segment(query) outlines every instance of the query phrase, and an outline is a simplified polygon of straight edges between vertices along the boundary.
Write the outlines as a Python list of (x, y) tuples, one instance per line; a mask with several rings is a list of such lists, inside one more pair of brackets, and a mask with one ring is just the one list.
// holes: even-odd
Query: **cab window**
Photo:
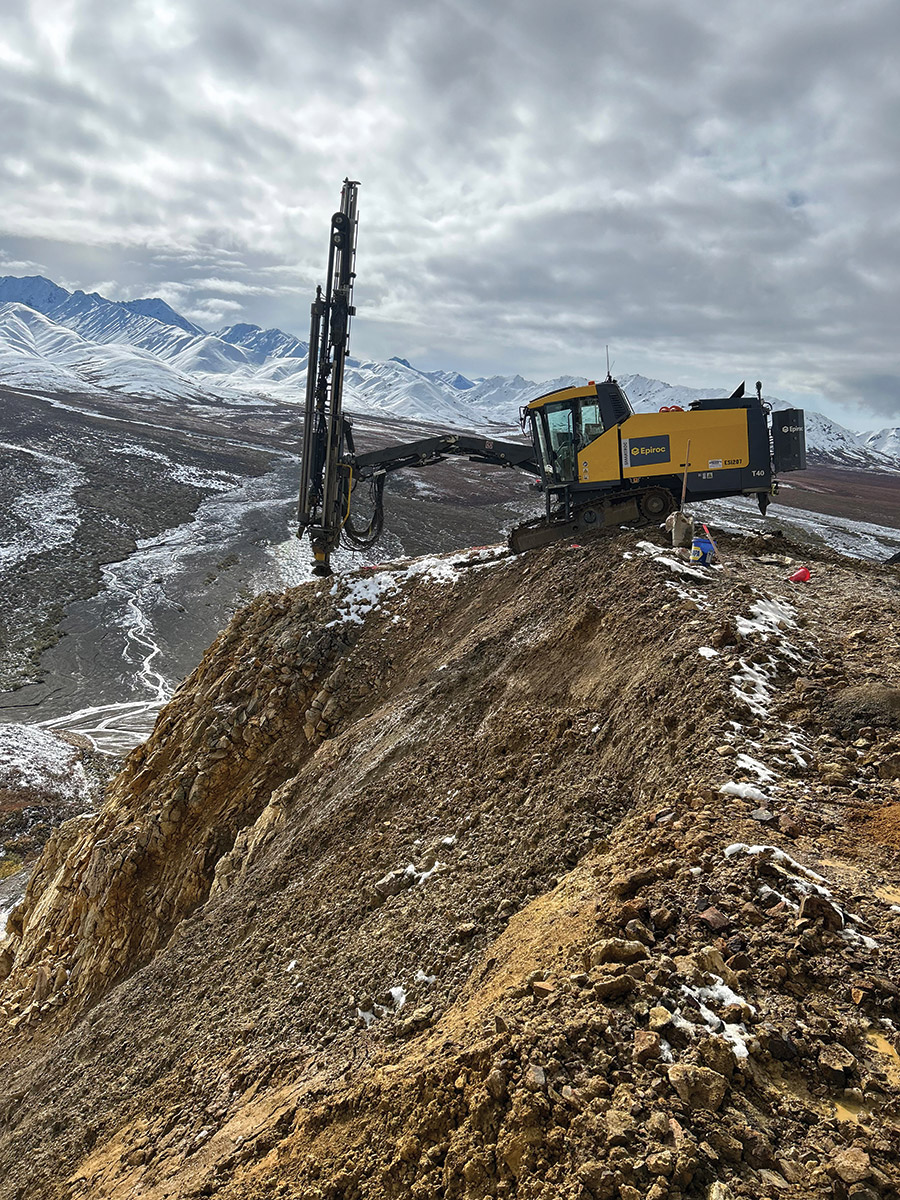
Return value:
[(549, 455), (548, 472), (556, 482), (572, 482), (576, 476), (576, 467), (575, 458), (576, 448), (574, 414), (574, 406), (572, 401), (546, 405), (542, 411), (543, 418), (546, 423), (546, 431)]
[(599, 404), (595, 401), (586, 400), (581, 402), (580, 417), (580, 436), (578, 442), (578, 449), (582, 448), (597, 438), (605, 431), (599, 409)]

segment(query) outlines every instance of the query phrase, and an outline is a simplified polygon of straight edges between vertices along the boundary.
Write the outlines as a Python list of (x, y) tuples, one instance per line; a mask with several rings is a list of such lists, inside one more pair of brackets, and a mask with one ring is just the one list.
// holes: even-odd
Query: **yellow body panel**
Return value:
[(578, 482), (584, 483), (617, 480), (621, 478), (619, 427), (615, 426), (592, 441), (578, 453)]
[[(619, 430), (622, 446), (622, 478), (631, 479), (683, 473), (686, 466), (692, 472), (708, 472), (749, 466), (749, 454), (746, 409), (739, 408), (662, 413), (636, 414), (621, 424)], [(653, 441), (663, 442), (668, 438), (668, 455), (654, 448)], [(690, 448), (690, 459), (688, 463), (688, 444)]]

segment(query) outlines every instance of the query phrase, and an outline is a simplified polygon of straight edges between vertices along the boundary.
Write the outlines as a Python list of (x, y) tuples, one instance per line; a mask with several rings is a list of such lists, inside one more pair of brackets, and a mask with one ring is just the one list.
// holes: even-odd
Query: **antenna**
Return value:
[(606, 348), (607, 381), (608, 382), (612, 381), (610, 366), (609, 350), (609, 346), (607, 343)]

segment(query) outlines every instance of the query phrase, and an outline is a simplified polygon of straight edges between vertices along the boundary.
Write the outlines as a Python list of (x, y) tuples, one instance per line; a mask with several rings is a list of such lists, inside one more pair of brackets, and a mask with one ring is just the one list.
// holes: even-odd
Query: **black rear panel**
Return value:
[(777, 473), (806, 469), (806, 451), (804, 411), (795, 409), (777, 410), (772, 413), (772, 440), (774, 468)]

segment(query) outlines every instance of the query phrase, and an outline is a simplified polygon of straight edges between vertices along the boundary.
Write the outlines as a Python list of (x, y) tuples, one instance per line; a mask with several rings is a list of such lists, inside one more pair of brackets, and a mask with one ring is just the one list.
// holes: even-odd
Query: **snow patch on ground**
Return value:
[[(751, 607), (749, 617), (738, 617), (736, 621), (738, 632), (745, 638), (755, 635), (764, 643), (777, 639), (777, 652), (794, 663), (805, 663), (804, 655), (784, 636), (787, 629), (796, 628), (795, 611), (786, 601), (772, 597), (757, 599)], [(774, 681), (783, 665), (773, 653), (766, 656), (750, 654), (738, 660), (739, 671), (731, 676), (733, 694), (757, 716), (768, 716), (774, 693)]]
[(0, 788), (16, 791), (25, 790), (54, 797), (62, 801), (70, 801), (91, 795), (92, 786), (79, 758), (77, 749), (47, 731), (31, 726), (0, 723)]
[(636, 548), (676, 573), (705, 583), (709, 582), (712, 577), (710, 573), (704, 569), (689, 565), (662, 552), (660, 547), (646, 541), (636, 542)]
[(21, 563), (33, 555), (68, 544), (78, 529), (79, 518), (75, 492), (86, 481), (83, 472), (74, 464), (63, 458), (2, 441), (0, 451), (28, 456), (31, 472), (36, 476), (31, 489), (20, 493), (4, 513), (5, 540), (0, 541), (0, 569), (8, 569)]
[(773, 861), (784, 865), (799, 875), (807, 877), (823, 885), (828, 882), (825, 878), (799, 862), (780, 848), (770, 844), (761, 844), (733, 843), (724, 849), (724, 855), (727, 859), (741, 854), (752, 855), (765, 855)]
[[(685, 985), (681, 985), (682, 993), (693, 1000), (702, 1019), (709, 1026), (713, 1033), (719, 1035), (731, 1045), (735, 1057), (740, 1059), (747, 1058), (749, 1054), (747, 1043), (749, 1033), (743, 1023), (726, 1023), (720, 1019), (705, 1001), (724, 1004), (747, 1004), (744, 1000), (731, 990), (719, 977), (715, 976), (717, 983), (711, 988), (704, 987), (693, 989)], [(745, 1005), (754, 1013), (752, 1006)]]
[(401, 591), (405, 585), (418, 578), (426, 577), (440, 584), (455, 583), (461, 578), (460, 566), (476, 569), (498, 565), (506, 556), (506, 551), (493, 547), (487, 547), (462, 555), (449, 556), (431, 555), (418, 558), (404, 565), (386, 567), (377, 571), (369, 570), (337, 578), (331, 588), (331, 595), (338, 598), (338, 617), (325, 627), (331, 627), (347, 623), (361, 625), (370, 613), (383, 610), (383, 601)]
[(729, 781), (719, 789), (721, 794), (733, 796), (758, 803), (766, 803), (770, 799), (760, 789), (748, 783)]
[(747, 618), (739, 616), (736, 620), (737, 629), (743, 638), (758, 632), (765, 638), (772, 634), (781, 633), (783, 627), (796, 628), (795, 609), (785, 601), (777, 598), (763, 598), (754, 602), (751, 608), (751, 617)]
[(751, 773), (755, 774), (761, 783), (772, 783), (777, 777), (777, 773), (773, 771), (757, 759), (745, 753), (739, 753), (736, 760), (737, 766)]

